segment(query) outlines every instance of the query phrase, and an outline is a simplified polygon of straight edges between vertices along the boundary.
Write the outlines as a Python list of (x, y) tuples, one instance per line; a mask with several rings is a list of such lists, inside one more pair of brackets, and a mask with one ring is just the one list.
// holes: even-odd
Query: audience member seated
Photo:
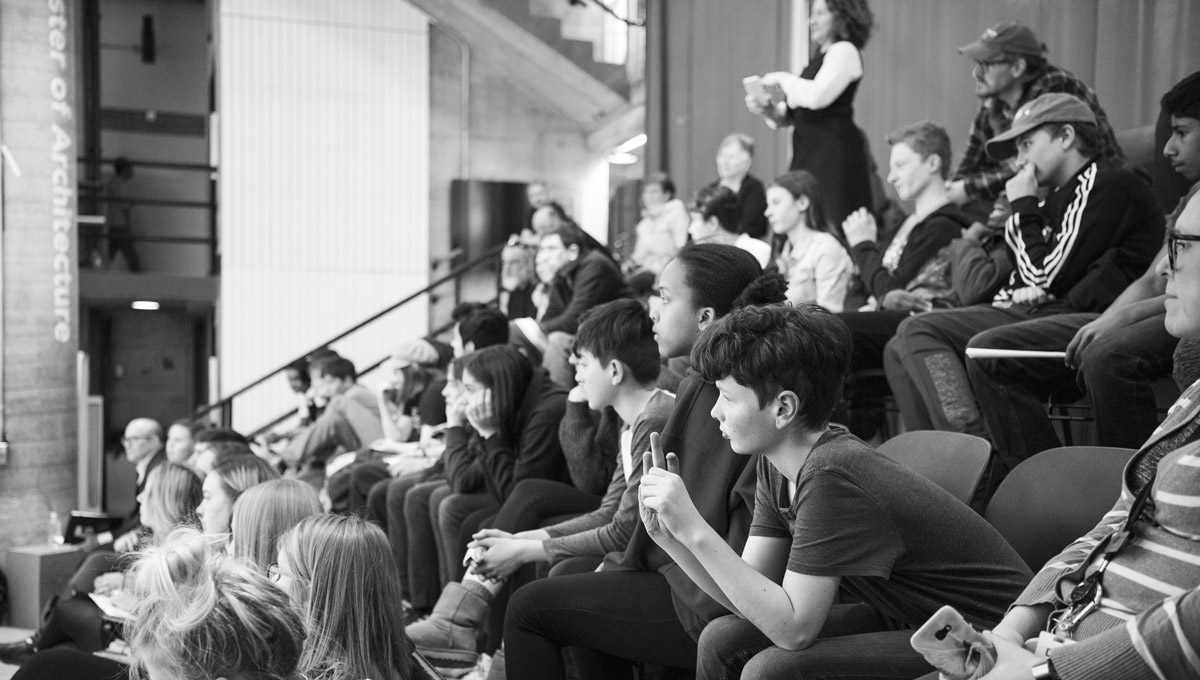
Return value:
[(279, 473), (268, 463), (255, 455), (239, 455), (223, 461), (203, 478), (203, 499), (197, 510), (203, 532), (222, 541), (228, 541), (231, 530), (233, 508), (240, 495), (250, 488), (263, 482), (279, 478)]
[(327, 467), (326, 491), (330, 502), (330, 509), (335, 512), (360, 512), (364, 510), (370, 490), (376, 483), (401, 473), (426, 468), (434, 462), (420, 448), (420, 460), (414, 460), (422, 441), (431, 443), (433, 429), (445, 422), (445, 404), (441, 394), (445, 374), (435, 367), (439, 356), (428, 343), (419, 339), (404, 343), (394, 350), (385, 365), (391, 374), (380, 383), (376, 391), (383, 436), (368, 443), (364, 449), (341, 455), (353, 461), (346, 464), (341, 458)]
[[(674, 396), (655, 387), (660, 367), (658, 350), (649, 316), (635, 300), (610, 301), (588, 313), (582, 321), (576, 341), (577, 388), (586, 401), (570, 402), (558, 434), (564, 451), (571, 457), (588, 457), (579, 466), (603, 466), (611, 475), (602, 500), (578, 487), (550, 480), (528, 479), (517, 484), (489, 527), (475, 534), (467, 552), (471, 565), (461, 582), (447, 585), (428, 619), (408, 626), (407, 634), (434, 666), (467, 670), (475, 665), (477, 655), (476, 636), (486, 622), (494, 602), (503, 610), (505, 600), (495, 600), (503, 588), (515, 589), (532, 578), (524, 564), (552, 562), (574, 573), (593, 571), (608, 552), (624, 551), (638, 521), (636, 491), (642, 472), (634, 459), (649, 446), (649, 435), (662, 429), (674, 404)], [(590, 438), (592, 416), (613, 407), (623, 424), (616, 441), (596, 442)], [(582, 515), (540, 527), (548, 519), (587, 511)], [(582, 431), (585, 437), (571, 437)]]
[(526, 196), (529, 207), (529, 216), (530, 228), (532, 228), (532, 218), (534, 213), (539, 209), (554, 202), (547, 185), (544, 181), (536, 180), (526, 185)]
[(701, 194), (706, 190), (714, 191), (722, 186), (727, 188), (736, 196), (740, 214), (736, 223), (738, 228), (728, 229), (765, 242), (770, 240), (769, 225), (765, 216), (766, 204), (765, 187), (760, 179), (748, 173), (753, 162), (755, 140), (748, 135), (735, 133), (724, 138), (720, 144), (716, 158), (718, 180), (701, 189)]
[(689, 218), (687, 209), (682, 200), (676, 197), (675, 183), (664, 173), (656, 172), (645, 177), (642, 187), (642, 218), (636, 226), (636, 237), (635, 246), (625, 270), (629, 272), (647, 271), (657, 276), (663, 267), (687, 242)]
[[(65, 645), (90, 653), (104, 649), (108, 643), (102, 628), (102, 611), (88, 594), (109, 597), (121, 597), (119, 604), (126, 605), (131, 601), (125, 583), (125, 572), (132, 564), (132, 556), (110, 563), (111, 570), (95, 575), (93, 582), (86, 584), (86, 589), (76, 589), (70, 584), (44, 607), (45, 617), (39, 629), (30, 637), (18, 642), (0, 645), (0, 661), (18, 664), (39, 650), (46, 650)], [(201, 479), (187, 467), (168, 462), (155, 467), (149, 474), (138, 499), (141, 510), (141, 521), (149, 541), (160, 541), (176, 526), (197, 524), (196, 510), (201, 501)]]
[(552, 201), (536, 210), (531, 218), (532, 232), (523, 232), (520, 236), (521, 240), (534, 247), (539, 246), (540, 239), (543, 235), (564, 226), (572, 227), (580, 231), (584, 244), (583, 249), (602, 253), (615, 261), (615, 256), (607, 247), (585, 231), (565, 212), (561, 205)]
[[(993, 347), (1038, 346), (1037, 326), (1022, 322), (1073, 312), (1101, 312), (1145, 269), (1162, 239), (1163, 217), (1151, 192), (1142, 180), (1127, 170), (1109, 169), (1099, 156), (1099, 129), (1094, 115), (1085, 103), (1070, 95), (1055, 93), (1041, 96), (1019, 111), (1009, 131), (989, 141), (988, 151), (1001, 160), (1016, 154), (1021, 169), (1005, 187), (1013, 208), (1004, 233), (1016, 267), (1007, 284), (996, 294), (992, 305), (936, 311), (908, 318), (900, 325), (885, 362), (897, 356), (921, 398), (911, 406), (922, 409), (937, 428), (987, 436), (966, 372), (964, 353), (967, 346)], [(1020, 460), (1002, 450), (997, 461), (1001, 475), (992, 475), (993, 485)], [(1051, 191), (1044, 201), (1037, 199), (1039, 186)]]
[(512, 235), (501, 253), (501, 263), (499, 301), (500, 310), (510, 318), (537, 317), (537, 308), (533, 301), (533, 293), (537, 283), (535, 268), (536, 247), (525, 243), (516, 235)]
[(734, 245), (743, 249), (755, 256), (761, 266), (766, 267), (771, 260), (771, 246), (764, 241), (744, 233), (739, 233), (741, 213), (738, 196), (725, 185), (713, 184), (700, 190), (693, 205), (691, 213), (691, 224), (688, 230), (694, 244), (706, 243)]
[[(367, 517), (381, 523), (388, 535), (396, 562), (400, 566), (405, 598), (418, 614), (428, 613), (441, 589), (436, 531), (436, 508), (450, 491), (445, 478), (444, 455), (427, 470), (403, 473), (398, 476), (374, 482), (367, 493)], [(509, 338), (508, 320), (496, 309), (480, 303), (461, 303), (452, 312), (452, 350), (456, 358), (487, 347), (505, 344)], [(442, 397), (441, 422), (445, 423), (445, 406), (456, 398), (461, 376), (461, 364), (456, 373), (448, 368), (443, 384), (434, 383), (429, 389), (438, 389)], [(352, 483), (360, 490), (378, 474), (363, 469)], [(437, 503), (431, 507), (432, 497), (435, 491), (439, 493)]]
[(842, 311), (853, 269), (851, 258), (836, 234), (838, 230), (826, 220), (822, 188), (812, 174), (803, 170), (796, 170), (777, 177), (767, 188), (767, 215), (779, 250), (775, 265), (788, 281), (787, 299), (790, 303), (815, 302), (834, 312)]
[[(504, 631), (508, 676), (525, 680), (566, 677), (561, 651), (569, 647), (577, 669), (584, 680), (631, 677), (631, 663), (640, 662), (692, 668), (696, 658), (696, 639), (707, 622), (728, 612), (696, 586), (647, 533), (639, 522), (624, 553), (609, 554), (600, 572), (565, 575), (529, 583), (515, 592), (507, 610)], [(703, 244), (686, 247), (664, 270), (660, 278), (661, 307), (655, 311), (653, 328), (662, 358), (688, 354), (700, 333), (736, 306), (783, 303), (786, 283), (777, 273), (765, 275), (751, 254), (734, 246)], [(709, 413), (719, 396), (716, 387), (691, 374), (680, 384), (676, 404), (661, 434), (664, 446), (681, 453), (682, 475), (705, 521), (737, 552), (745, 543), (754, 501), (754, 465), (750, 457), (734, 456)]]
[[(93, 535), (89, 530), (80, 548), (89, 553), (101, 548), (119, 553), (129, 552), (137, 548), (141, 528), (139, 499), (144, 491), (149, 472), (167, 460), (162, 427), (157, 421), (147, 418), (136, 418), (128, 424), (121, 440), (127, 461), (135, 466), (137, 477), (135, 504), (116, 530)], [(88, 566), (88, 561), (99, 561), (103, 565), (101, 571), (106, 571), (113, 555), (102, 553), (85, 562), (80, 571)]]
[[(951, 159), (951, 146), (946, 130), (927, 120), (898, 130), (887, 137), (891, 152), (888, 180), (902, 200), (914, 202), (914, 209), (888, 241), (882, 241), (874, 217), (864, 209), (854, 212), (842, 226), (862, 287), (870, 297), (866, 307), (858, 311), (848, 310), (840, 316), (852, 334), (851, 370), (882, 369), (884, 348), (901, 322), (910, 315), (944, 305), (944, 299), (923, 285), (928, 280), (919, 276), (951, 242), (960, 237), (968, 222), (959, 208), (947, 200), (945, 182)], [(887, 395), (886, 381), (880, 380), (855, 380), (847, 397), (851, 405), (851, 428), (860, 438), (869, 439), (876, 429), (875, 423), (862, 415)]]
[(208, 473), (218, 465), (228, 459), (243, 455), (253, 455), (248, 439), (240, 433), (228, 428), (211, 428), (199, 432), (194, 436), (193, 455), (189, 464), (194, 469), (202, 476)]
[(586, 247), (581, 229), (568, 226), (560, 226), (542, 234), (539, 246), (538, 260), (554, 267), (556, 272), (551, 288), (547, 310), (539, 323), (540, 331), (545, 336), (542, 363), (555, 383), (569, 388), (573, 386), (574, 372), (569, 363), (571, 343), (580, 319), (584, 312), (602, 303), (625, 297), (632, 297), (632, 293), (616, 265), (607, 254)]
[(354, 515), (325, 515), (307, 517), (281, 538), (277, 560), (270, 570), (271, 576), (290, 596), (295, 607), (300, 611), (307, 633), (307, 640), (300, 659), (299, 670), (302, 676), (311, 679), (352, 680), (407, 680), (418, 676), (414, 667), (412, 644), (404, 634), (398, 573), (385, 536), (378, 527)]
[[(695, 583), (732, 614), (711, 621), (700, 636), (696, 678), (914, 677), (930, 668), (908, 643), (914, 629), (949, 598), (973, 624), (987, 626), (999, 621), (1010, 598), (1027, 584), (1030, 574), (1022, 559), (984, 519), (928, 479), (883, 456), (846, 431), (828, 426), (849, 363), (850, 335), (844, 324), (823, 308), (809, 304), (797, 307), (773, 306), (733, 311), (702, 334), (692, 352), (694, 368), (721, 393), (711, 413), (731, 449), (726, 456), (757, 460), (757, 488), (750, 534), (740, 556), (704, 520), (679, 474), (679, 460), (692, 452), (652, 437), (639, 492), (642, 520), (651, 537)], [(839, 591), (849, 596), (850, 603), (837, 604)]]
[(496, 346), (483, 349), (463, 358), (462, 391), (455, 403), (447, 403), (446, 460), (447, 476), (453, 493), (442, 500), (438, 509), (438, 528), (441, 533), (443, 565), (453, 581), (462, 578), (461, 560), (470, 536), (486, 525), (509, 496), (516, 484), (526, 479), (569, 480), (558, 436), (558, 426), (564, 414), (566, 390), (550, 382), (544, 370), (533, 367), (525, 356), (510, 346)]
[[(1126, 288), (1102, 314), (1067, 314), (1023, 323), (1024, 332), (1017, 345), (1001, 344), (1001, 339), (977, 338), (969, 346), (1009, 349), (1067, 351), (1066, 361), (1041, 360), (979, 359), (967, 363), (968, 374), (995, 447), (1014, 462), (1061, 444), (1044, 406), (1048, 396), (1065, 403), (1086, 396), (1091, 407), (1095, 425), (1095, 444), (1136, 449), (1157, 426), (1159, 417), (1152, 381), (1172, 373), (1172, 356), (1178, 341), (1164, 327), (1165, 280), (1155, 271), (1155, 264), (1166, 255), (1165, 243), (1145, 273)], [(1200, 74), (1194, 74), (1162, 97), (1163, 108), (1170, 111), (1174, 126), (1191, 134), (1173, 136), (1162, 151), (1170, 157), (1177, 171), (1191, 182), (1200, 181)], [(1169, 231), (1186, 202), (1186, 197), (1166, 222)]]
[(1050, 93), (1062, 93), (1072, 95), (1083, 101), (1093, 113), (1097, 130), (1094, 153), (1109, 161), (1122, 161), (1123, 155), (1106, 114), (1092, 89), (1071, 73), (1049, 63), (1046, 57), (1047, 48), (1028, 27), (1013, 21), (1005, 21), (988, 28), (976, 42), (960, 47), (958, 51), (974, 61), (975, 94), (981, 99), (980, 107), (972, 123), (964, 155), (948, 187), (950, 199), (962, 206), (975, 202), (967, 214), (982, 222), (1005, 187), (1005, 183), (1019, 170), (1012, 158), (999, 159), (993, 157), (984, 149), (988, 140), (1008, 131), (1019, 111), (1038, 97)]
[(231, 531), (230, 552), (236, 557), (260, 570), (266, 576), (270, 565), (276, 562), (279, 541), (282, 536), (305, 518), (323, 512), (318, 495), (310, 485), (295, 479), (273, 479), (252, 486), (239, 496), (234, 505), (231, 520)]
[(180, 419), (171, 424), (167, 432), (167, 437), (164, 447), (168, 462), (184, 465), (189, 464), (194, 452), (194, 438), (197, 433), (204, 429), (202, 425), (190, 419)]
[(902, 200), (914, 202), (914, 211), (887, 241), (882, 241), (874, 217), (865, 209), (856, 210), (841, 226), (859, 277), (871, 298), (865, 311), (890, 310), (902, 314), (931, 309), (930, 302), (907, 290), (906, 286), (938, 251), (960, 236), (967, 223), (961, 211), (946, 198), (945, 181), (951, 158), (950, 140), (945, 130), (936, 124), (926, 121), (895, 131), (886, 138), (892, 148), (888, 180)]
[(320, 417), (303, 433), (291, 441), (283, 454), (284, 461), (295, 468), (297, 477), (320, 489), (325, 479), (325, 464), (334, 454), (360, 450), (367, 444), (383, 436), (377, 399), (371, 392), (356, 382), (357, 375), (353, 363), (343, 357), (329, 357), (313, 361), (309, 366), (310, 378), (316, 395), (328, 401)]
[[(1200, 505), (1195, 502), (1200, 477), (1200, 386), (1197, 382), (1178, 399), (1166, 419), (1126, 465), (1119, 500), (1093, 530), (1050, 559), (988, 636), (997, 651), (996, 668), (985, 678), (1060, 678), (1064, 680), (1111, 680), (1197, 677), (1194, 649), (1200, 648), (1200, 572)], [(1158, 270), (1166, 279), (1165, 327), (1174, 337), (1200, 340), (1200, 222), (1200, 199), (1192, 195), (1167, 238), (1168, 256), (1159, 262)], [(1021, 646), (1044, 630), (1074, 642), (1033, 654)]]
[[(210, 680), (216, 678), (256, 678), (266, 680), (295, 680), (305, 638), (301, 617), (289, 604), (287, 595), (254, 569), (226, 555), (193, 529), (177, 529), (165, 543), (148, 551), (137, 564), (133, 578), (140, 601), (127, 633), (138, 677), (153, 680)], [(94, 680), (123, 680), (132, 674), (130, 665), (77, 650), (53, 650), (36, 656), (15, 677), (25, 680), (56, 680), (67, 678)]]

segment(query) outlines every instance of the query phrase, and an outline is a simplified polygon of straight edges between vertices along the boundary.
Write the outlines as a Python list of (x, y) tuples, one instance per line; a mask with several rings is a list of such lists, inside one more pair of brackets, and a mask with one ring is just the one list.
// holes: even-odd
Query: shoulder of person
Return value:
[(858, 64), (861, 68), (862, 60), (861, 53), (857, 47), (848, 41), (842, 40), (831, 44), (825, 53), (825, 64), (832, 62), (840, 64)]
[(811, 451), (805, 465), (812, 472), (827, 470), (835, 471), (844, 470), (852, 463), (860, 459), (866, 459), (874, 463), (881, 454), (857, 437), (839, 427), (830, 429), (818, 442)]

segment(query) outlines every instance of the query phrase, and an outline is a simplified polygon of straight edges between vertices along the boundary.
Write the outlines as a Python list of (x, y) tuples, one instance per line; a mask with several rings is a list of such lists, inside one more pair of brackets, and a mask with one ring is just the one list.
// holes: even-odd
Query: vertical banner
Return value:
[(76, 506), (78, 402), (76, 375), (79, 323), (76, 206), (78, 123), (75, 51), (77, 4), (71, 0), (4, 0), (0, 5), (0, 143), (4, 145), (0, 207), (2, 211), (0, 304), (2, 311), (0, 406), (9, 453), (0, 470), (0, 548), (45, 541), (47, 515), (52, 509), (62, 514)]

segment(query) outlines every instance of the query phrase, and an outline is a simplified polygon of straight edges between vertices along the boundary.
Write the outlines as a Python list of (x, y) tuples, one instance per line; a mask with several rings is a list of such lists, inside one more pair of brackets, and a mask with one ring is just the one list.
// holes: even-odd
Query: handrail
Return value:
[(325, 348), (419, 297), (428, 293), (435, 288), (459, 277), (464, 273), (491, 259), (498, 257), (506, 244), (500, 243), (485, 253), (454, 269), (444, 276), (430, 283), (425, 287), (371, 316), (330, 339), (305, 352), (296, 358), (271, 371), (220, 400), (201, 407), (193, 412), (192, 419), (198, 420), (212, 412), (231, 403), (233, 399), (264, 383), (271, 378), (284, 371), (296, 361), (319, 349)]
[[(259, 427), (249, 434), (247, 438), (254, 439), (263, 434), (298, 413), (298, 408), (293, 408)], [(388, 360), (389, 356), (385, 356), (357, 373), (361, 376), (370, 373), (384, 364)], [(453, 322), (449, 322), (431, 331), (429, 335), (435, 337), (450, 330), (453, 326)]]

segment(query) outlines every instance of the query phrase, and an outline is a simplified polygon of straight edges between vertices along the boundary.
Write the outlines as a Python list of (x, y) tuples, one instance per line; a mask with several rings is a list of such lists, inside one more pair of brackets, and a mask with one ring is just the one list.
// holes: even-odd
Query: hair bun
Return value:
[(786, 293), (788, 285), (786, 278), (776, 271), (768, 271), (750, 282), (732, 304), (732, 309), (739, 309), (747, 306), (758, 305), (778, 304), (786, 301)]

